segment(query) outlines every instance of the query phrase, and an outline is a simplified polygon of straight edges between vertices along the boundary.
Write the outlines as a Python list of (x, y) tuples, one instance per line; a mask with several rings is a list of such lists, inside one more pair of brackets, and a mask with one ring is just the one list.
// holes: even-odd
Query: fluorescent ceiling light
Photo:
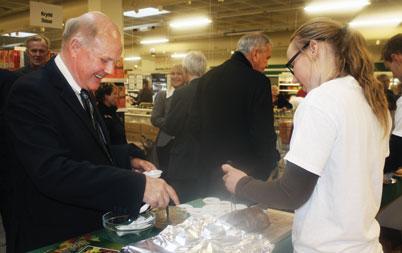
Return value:
[(157, 44), (166, 43), (170, 41), (166, 38), (154, 38), (152, 39), (145, 39), (141, 41), (140, 42), (140, 43), (145, 45), (152, 44)]
[(141, 18), (151, 16), (159, 15), (169, 13), (169, 11), (165, 10), (160, 10), (156, 8), (150, 7), (146, 8), (140, 9), (137, 11), (132, 10), (130, 11), (125, 11), (123, 14), (124, 16), (136, 18)]
[(375, 27), (392, 26), (394, 27), (399, 25), (402, 21), (402, 18), (394, 17), (390, 17), (388, 18), (376, 18), (361, 20), (351, 21), (349, 24), (350, 26), (355, 28), (362, 27)]
[(192, 28), (196, 27), (205, 26), (211, 23), (212, 22), (209, 18), (203, 17), (197, 17), (195, 18), (191, 18), (185, 19), (175, 20), (170, 23), (170, 27), (178, 29), (185, 28)]
[(341, 1), (332, 1), (318, 2), (312, 3), (306, 6), (304, 9), (307, 13), (316, 13), (335, 12), (339, 11), (342, 12), (350, 12), (358, 10), (370, 4), (370, 1), (366, 0), (352, 0), (354, 1), (348, 0), (343, 0)]
[(148, 23), (150, 24), (145, 24), (129, 26), (123, 28), (124, 31), (147, 31), (155, 28), (160, 26), (160, 23)]
[(188, 54), (186, 53), (173, 53), (171, 56), (172, 58), (179, 59), (183, 58)]
[(127, 61), (137, 61), (141, 60), (141, 57), (139, 56), (133, 56), (129, 57), (125, 57), (124, 60)]
[(23, 38), (32, 36), (37, 35), (36, 33), (22, 32), (11, 32), (13, 33), (7, 33), (2, 35), (5, 36), (20, 38)]
[(243, 35), (247, 34), (254, 33), (262, 32), (262, 30), (243, 30), (241, 31), (237, 31), (225, 32), (224, 35), (227, 36), (232, 36)]

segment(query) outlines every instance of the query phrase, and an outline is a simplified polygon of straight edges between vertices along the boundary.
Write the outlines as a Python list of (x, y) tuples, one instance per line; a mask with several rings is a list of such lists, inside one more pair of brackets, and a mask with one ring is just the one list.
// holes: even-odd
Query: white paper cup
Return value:
[(142, 174), (146, 174), (144, 175), (154, 178), (159, 178), (161, 176), (162, 172), (161, 170), (149, 170), (151, 171), (146, 171)]

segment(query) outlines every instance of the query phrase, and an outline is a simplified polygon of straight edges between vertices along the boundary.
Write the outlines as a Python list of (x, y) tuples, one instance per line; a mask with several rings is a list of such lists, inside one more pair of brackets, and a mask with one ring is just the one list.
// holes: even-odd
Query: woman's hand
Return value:
[(235, 192), (236, 186), (239, 180), (244, 177), (248, 175), (242, 171), (235, 168), (228, 164), (224, 164), (223, 166), (222, 164), (222, 169), (225, 174), (223, 177), (223, 179), (225, 183), (225, 185), (228, 191), (234, 194)]

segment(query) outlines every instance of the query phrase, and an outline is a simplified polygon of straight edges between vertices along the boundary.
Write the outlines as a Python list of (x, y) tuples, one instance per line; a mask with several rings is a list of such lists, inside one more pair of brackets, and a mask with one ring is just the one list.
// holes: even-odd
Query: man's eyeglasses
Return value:
[(307, 42), (291, 59), (287, 62), (285, 66), (289, 69), (289, 70), (294, 76), (293, 67), (294, 69), (293, 63), (297, 57), (298, 57), (301, 52), (302, 54), (302, 51), (308, 47), (310, 42)]

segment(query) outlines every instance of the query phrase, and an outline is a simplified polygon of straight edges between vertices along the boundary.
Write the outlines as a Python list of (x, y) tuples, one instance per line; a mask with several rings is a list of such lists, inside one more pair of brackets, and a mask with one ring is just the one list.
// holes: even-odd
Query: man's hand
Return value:
[(147, 161), (139, 158), (134, 158), (132, 159), (131, 160), (131, 165), (134, 170), (141, 171), (139, 172), (146, 171), (155, 170), (156, 168), (156, 166), (150, 162)]
[(149, 204), (153, 208), (165, 208), (169, 203), (171, 198), (175, 204), (178, 205), (180, 204), (178, 197), (174, 189), (169, 185), (162, 179), (157, 178), (153, 178), (146, 176), (146, 183), (143, 200), (144, 202)]
[(244, 172), (235, 168), (230, 165), (226, 164), (224, 164), (223, 166), (222, 164), (222, 169), (225, 174), (223, 177), (223, 179), (225, 183), (225, 185), (228, 191), (232, 193), (235, 193), (235, 189), (237, 184), (240, 179), (248, 175), (244, 173)]

